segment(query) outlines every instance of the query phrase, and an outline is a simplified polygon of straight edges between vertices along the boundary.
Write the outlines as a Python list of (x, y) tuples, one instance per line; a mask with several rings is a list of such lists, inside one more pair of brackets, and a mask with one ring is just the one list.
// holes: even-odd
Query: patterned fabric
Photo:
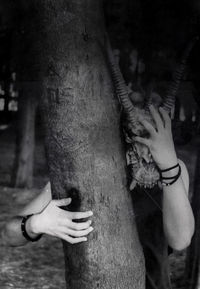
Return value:
[(141, 188), (137, 186), (132, 192), (132, 196), (134, 209), (136, 216), (136, 222), (138, 230), (140, 241), (142, 245), (144, 253), (146, 266), (146, 289), (171, 289), (169, 274), (168, 252), (168, 246), (164, 234), (163, 230), (162, 209), (162, 192), (157, 186), (152, 189), (147, 189)]

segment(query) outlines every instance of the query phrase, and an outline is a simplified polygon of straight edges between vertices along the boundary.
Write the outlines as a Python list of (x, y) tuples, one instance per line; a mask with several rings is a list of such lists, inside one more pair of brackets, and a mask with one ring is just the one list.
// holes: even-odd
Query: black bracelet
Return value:
[(177, 163), (177, 164), (169, 168), (163, 170), (159, 169), (160, 174), (161, 173), (169, 171), (174, 169), (178, 167), (179, 167), (179, 163)]
[(30, 237), (27, 232), (26, 229), (26, 221), (32, 216), (34, 215), (32, 214), (24, 216), (23, 217), (21, 223), (21, 230), (23, 235), (25, 239), (29, 241), (34, 242), (38, 241), (42, 236), (42, 234), (40, 234), (34, 238)]
[[(169, 186), (173, 184), (177, 181), (181, 174), (181, 168), (179, 164), (178, 163), (179, 170), (177, 174), (178, 175), (176, 175), (172, 177), (163, 177), (161, 176), (161, 184), (164, 186)], [(162, 180), (165, 180), (163, 179), (169, 180), (170, 179), (174, 179), (172, 181), (168, 183), (162, 182)]]

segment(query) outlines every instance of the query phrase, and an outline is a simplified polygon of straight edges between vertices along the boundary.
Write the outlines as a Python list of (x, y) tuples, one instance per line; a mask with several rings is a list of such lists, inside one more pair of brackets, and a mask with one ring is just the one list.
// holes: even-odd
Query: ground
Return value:
[[(3, 289), (65, 289), (64, 272), (64, 262), (61, 242), (57, 239), (44, 236), (39, 242), (19, 248), (11, 248), (4, 245), (0, 239), (0, 288)], [(35, 157), (34, 190), (26, 190), (12, 189), (9, 185), (15, 149), (14, 145), (15, 141), (15, 135), (12, 127), (7, 131), (1, 132), (0, 145), (0, 156), (1, 160), (0, 165), (0, 196), (1, 200), (0, 205), (0, 227), (2, 227), (5, 221), (11, 216), (16, 214), (21, 207), (38, 193), (38, 189), (44, 185), (48, 179), (47, 174), (43, 147), (40, 142), (37, 142)], [(171, 268), (171, 276), (173, 283), (173, 289), (184, 289), (184, 269), (185, 251), (179, 253), (175, 253), (170, 256)], [(178, 148), (179, 156), (186, 163), (189, 170), (190, 178), (191, 182), (190, 191), (192, 191), (192, 186), (194, 175), (194, 170), (199, 139), (195, 137), (192, 142)]]
[[(23, 247), (15, 248), (9, 247), (2, 243), (0, 238), (0, 288), (5, 289), (65, 289), (64, 270), (64, 261), (61, 241), (55, 238), (44, 236), (41, 240), (36, 243), (31, 243)], [(8, 185), (10, 181), (10, 175), (14, 158), (15, 145), (15, 138), (14, 129), (10, 127), (9, 131), (1, 132), (0, 149), (0, 156), (1, 160), (0, 165), (0, 196), (1, 200), (0, 205), (0, 227), (2, 227), (5, 221), (11, 216), (16, 214), (19, 210), (19, 209), (39, 192), (39, 188), (43, 186), (48, 179), (44, 155), (44, 149), (41, 145), (41, 142), (37, 143), (35, 155), (34, 190), (23, 190), (10, 188)]]

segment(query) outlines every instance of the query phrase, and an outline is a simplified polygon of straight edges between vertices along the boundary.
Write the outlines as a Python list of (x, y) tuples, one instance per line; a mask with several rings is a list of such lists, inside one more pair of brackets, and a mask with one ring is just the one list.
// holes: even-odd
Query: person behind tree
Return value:
[(146, 164), (155, 162), (160, 174), (160, 179), (157, 185), (151, 188), (137, 185), (131, 192), (138, 231), (141, 244), (144, 252), (146, 269), (146, 289), (167, 289), (171, 288), (169, 273), (168, 255), (171, 248), (177, 250), (182, 250), (189, 246), (194, 230), (194, 216), (188, 199), (189, 183), (189, 179), (188, 172), (184, 163), (177, 158), (172, 135), (171, 126), (171, 120), (167, 112), (162, 108), (156, 109), (152, 104), (149, 108), (153, 121), (152, 123), (140, 117), (138, 121), (143, 125), (145, 137), (135, 136), (134, 138), (136, 150), (140, 153), (140, 157)]
[[(189, 181), (188, 173), (185, 164), (177, 158), (174, 146), (171, 129), (171, 120), (167, 112), (163, 108), (156, 109), (150, 105), (150, 112), (154, 121), (155, 126), (142, 118), (139, 120), (150, 137), (135, 136), (135, 145), (138, 150), (142, 159), (147, 163), (154, 161), (159, 169), (161, 177), (160, 181), (162, 189), (158, 186), (148, 189), (137, 185), (132, 192), (133, 203), (140, 240), (143, 248), (146, 266), (146, 289), (167, 289), (171, 288), (169, 275), (168, 258), (168, 246), (176, 250), (181, 250), (185, 248), (190, 244), (192, 236), (194, 232), (194, 216), (188, 199)], [(73, 220), (87, 218), (92, 216), (92, 212), (71, 212), (62, 210), (59, 206), (66, 206), (70, 204), (71, 199), (51, 200), (51, 192), (50, 183), (48, 183), (41, 193), (21, 211), (17, 217), (13, 217), (5, 226), (3, 232), (4, 239), (9, 245), (18, 246), (26, 244), (28, 239), (37, 240), (42, 234), (46, 234), (58, 237), (70, 243), (78, 243), (87, 240), (86, 236), (93, 230), (90, 220), (79, 223), (74, 222)], [(32, 214), (29, 218), (23, 217)], [(25, 226), (25, 236), (23, 231)]]
[(181, 250), (185, 248), (190, 244), (192, 236), (194, 232), (194, 216), (188, 199), (189, 181), (188, 173), (185, 165), (181, 160), (177, 159), (172, 136), (170, 115), (173, 115), (176, 95), (185, 70), (188, 57), (197, 39), (193, 38), (185, 48), (167, 89), (162, 96), (158, 93), (154, 80), (146, 81), (146, 88), (141, 87), (141, 81), (138, 83), (133, 81), (132, 85), (128, 87), (120, 68), (118, 60), (116, 61), (108, 35), (105, 35), (107, 58), (111, 74), (116, 95), (119, 100), (121, 108), (121, 121), (126, 147), (127, 170), (129, 173), (129, 189), (131, 193), (134, 208), (135, 218), (141, 243), (143, 248), (146, 268), (146, 289), (167, 289), (171, 288), (169, 275), (168, 256), (168, 251), (170, 247), (176, 250)]

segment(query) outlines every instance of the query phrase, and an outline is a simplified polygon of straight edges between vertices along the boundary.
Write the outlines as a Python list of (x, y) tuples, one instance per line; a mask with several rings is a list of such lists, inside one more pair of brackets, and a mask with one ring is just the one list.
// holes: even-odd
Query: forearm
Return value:
[[(22, 246), (24, 245), (29, 241), (23, 236), (21, 228), (22, 216), (16, 216), (9, 220), (5, 226), (2, 231), (2, 237), (5, 244), (9, 246)], [(37, 237), (39, 233), (37, 230), (35, 219), (36, 219), (37, 215), (34, 215), (27, 220), (26, 225), (26, 230), (28, 235), (33, 239)]]
[[(6, 245), (15, 246), (20, 246), (24, 245), (28, 242), (25, 238), (22, 233), (21, 226), (22, 219), (24, 215), (34, 214), (33, 216), (29, 218), (26, 222), (26, 230), (28, 235), (34, 239), (39, 233), (36, 233), (37, 229), (37, 225), (38, 227), (40, 223), (39, 220), (39, 214), (48, 204), (51, 200), (51, 194), (50, 183), (47, 183), (47, 184), (41, 191), (39, 195), (38, 195), (19, 212), (19, 215), (12, 218), (6, 223), (2, 231), (2, 236), (3, 240)], [(38, 220), (37, 222), (35, 221)]]
[(181, 176), (173, 185), (169, 186), (165, 186), (163, 189), (163, 217), (164, 231), (169, 245), (173, 248), (177, 250), (182, 250), (190, 244), (191, 238), (194, 232), (194, 219), (192, 210), (188, 199), (186, 190)]
[[(188, 246), (194, 231), (194, 219), (191, 207), (188, 199), (189, 177), (185, 165), (179, 160), (177, 158), (174, 146), (171, 128), (171, 121), (169, 115), (164, 109), (160, 107), (159, 112), (152, 106), (148, 106), (153, 119), (155, 126), (144, 119), (140, 119), (140, 121), (149, 134), (149, 138), (139, 137), (135, 137), (134, 140), (148, 147), (151, 154), (160, 171), (161, 177), (161, 181), (163, 188), (163, 222), (165, 235), (170, 246), (175, 249), (180, 250)], [(143, 148), (143, 160), (149, 160), (148, 156)]]

